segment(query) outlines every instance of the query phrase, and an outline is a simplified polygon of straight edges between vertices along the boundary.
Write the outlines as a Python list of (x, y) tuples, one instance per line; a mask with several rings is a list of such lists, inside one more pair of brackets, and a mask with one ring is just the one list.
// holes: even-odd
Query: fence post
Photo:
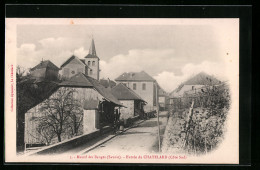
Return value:
[(190, 124), (192, 119), (193, 113), (193, 109), (194, 101), (193, 99), (189, 112), (188, 119), (188, 123), (186, 124), (186, 128), (185, 139), (183, 144), (182, 147), (185, 147), (186, 143), (188, 139), (188, 132), (190, 128)]
[[(158, 99), (156, 100), (157, 110), (157, 118), (158, 132), (158, 139), (159, 145), (158, 143), (159, 147), (157, 148), (159, 148), (159, 152), (161, 152), (161, 144), (160, 133), (160, 129), (159, 114), (159, 106)], [(156, 86), (156, 99), (158, 96), (158, 90)]]

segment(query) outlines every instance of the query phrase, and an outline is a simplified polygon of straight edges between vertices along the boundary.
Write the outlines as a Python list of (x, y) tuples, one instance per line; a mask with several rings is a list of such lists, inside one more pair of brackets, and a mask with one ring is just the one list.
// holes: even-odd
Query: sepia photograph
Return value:
[(7, 162), (107, 163), (161, 163), (174, 164), (178, 163), (193, 164), (239, 164), (239, 19), (231, 18), (194, 19), (188, 18), (154, 19), (138, 18), (97, 18), (6, 18), (5, 61), (5, 158)]

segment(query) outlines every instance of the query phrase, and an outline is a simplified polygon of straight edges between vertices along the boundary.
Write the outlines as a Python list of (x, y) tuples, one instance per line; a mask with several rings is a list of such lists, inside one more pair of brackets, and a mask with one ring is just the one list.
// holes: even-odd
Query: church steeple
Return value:
[(91, 46), (90, 44), (89, 54), (95, 56), (96, 56), (96, 52), (95, 45), (93, 37), (92, 36)]
[(99, 60), (100, 60), (96, 53), (95, 45), (93, 36), (92, 36), (89, 52), (90, 53), (86, 56), (85, 57), (85, 62), (88, 66), (89, 70), (88, 71), (88, 76), (89, 76), (95, 79), (99, 80), (99, 74), (100, 70), (99, 69)]

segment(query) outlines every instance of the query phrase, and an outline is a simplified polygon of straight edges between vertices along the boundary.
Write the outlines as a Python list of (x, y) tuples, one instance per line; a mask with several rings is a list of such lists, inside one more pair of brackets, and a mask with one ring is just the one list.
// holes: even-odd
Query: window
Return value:
[(144, 82), (142, 85), (142, 90), (146, 90), (146, 84)]
[(94, 74), (93, 73), (92, 69), (90, 69), (90, 75)]
[(88, 61), (88, 65), (92, 64), (91, 63), (91, 61)]
[(95, 61), (92, 61), (92, 66), (95, 66)]
[(133, 83), (133, 90), (136, 90), (136, 83)]

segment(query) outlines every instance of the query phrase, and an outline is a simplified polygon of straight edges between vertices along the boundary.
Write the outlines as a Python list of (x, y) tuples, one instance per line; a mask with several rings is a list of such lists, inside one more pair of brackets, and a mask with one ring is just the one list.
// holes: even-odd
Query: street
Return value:
[[(110, 153), (141, 153), (139, 152), (146, 153), (154, 153), (158, 152), (158, 134), (157, 117), (156, 117), (145, 121), (138, 125), (138, 126), (131, 128), (123, 133), (118, 135), (110, 140), (106, 142), (92, 150), (87, 153), (91, 154)], [(167, 121), (167, 113), (165, 110), (164, 112), (160, 112), (160, 120), (160, 130), (161, 140), (163, 135)]]

